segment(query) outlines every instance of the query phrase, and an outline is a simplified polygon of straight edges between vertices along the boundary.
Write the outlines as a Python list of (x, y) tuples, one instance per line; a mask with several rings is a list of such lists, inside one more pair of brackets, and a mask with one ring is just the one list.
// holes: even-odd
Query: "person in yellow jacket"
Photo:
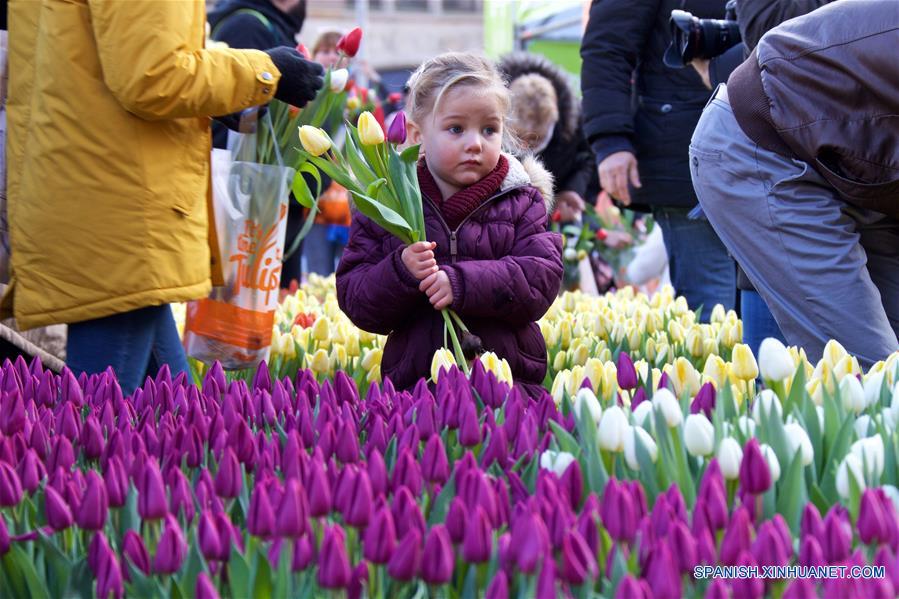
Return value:
[(68, 322), (67, 361), (72, 371), (94, 373), (113, 367), (126, 394), (165, 363), (174, 373), (188, 368), (168, 304), (206, 297), (217, 269), (211, 251), (208, 217), (211, 117), (233, 114), (276, 98), (300, 107), (312, 99), (322, 83), (323, 70), (291, 48), (281, 47), (263, 51), (205, 47), (205, 0), (9, 0), (8, 203), (11, 244), (11, 281), (0, 311), (0, 317), (13, 313), (21, 329)]

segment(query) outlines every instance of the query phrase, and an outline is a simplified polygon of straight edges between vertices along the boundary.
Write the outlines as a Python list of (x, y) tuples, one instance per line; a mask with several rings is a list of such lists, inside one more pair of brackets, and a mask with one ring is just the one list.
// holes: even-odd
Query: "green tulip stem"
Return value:
[(456, 332), (449, 313), (452, 311), (445, 309), (441, 310), (441, 314), (444, 320), (446, 329), (449, 333), (452, 342), (455, 359), (459, 367), (467, 377), (469, 374), (469, 369)]
[(456, 323), (459, 328), (464, 332), (469, 332), (469, 330), (462, 320), (455, 311), (448, 309), (450, 315)]

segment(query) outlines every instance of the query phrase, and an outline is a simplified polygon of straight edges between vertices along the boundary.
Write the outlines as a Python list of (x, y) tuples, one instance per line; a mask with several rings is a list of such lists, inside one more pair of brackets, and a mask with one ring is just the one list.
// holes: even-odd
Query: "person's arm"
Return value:
[(584, 113), (584, 132), (594, 151), (597, 162), (601, 162), (610, 155), (622, 151), (635, 152), (633, 143), (634, 125), (631, 102), (632, 92), (632, 78), (642, 52), (650, 35), (660, 7), (660, 0), (595, 0), (590, 8), (589, 19), (580, 51), (583, 60), (581, 73)]
[(382, 238), (385, 233), (366, 217), (357, 212), (353, 215), (349, 242), (345, 248), (337, 269), (336, 282), (338, 303), (341, 309), (357, 327), (375, 334), (388, 334), (408, 321), (412, 312), (419, 308), (428, 306), (427, 297), (419, 289), (419, 281), (406, 269), (401, 257), (404, 246), (400, 245), (396, 250), (386, 254), (382, 251)]
[(592, 177), (596, 174), (596, 164), (594, 154), (584, 136), (582, 126), (579, 125), (576, 134), (575, 142), (577, 146), (574, 156), (575, 165), (569, 177), (564, 181), (558, 182), (558, 192), (571, 191), (577, 194), (582, 198), (586, 198), (587, 190)]
[(275, 93), (281, 74), (267, 54), (257, 50), (211, 49), (191, 49), (185, 42), (198, 34), (190, 26), (196, 19), (194, 2), (179, 0), (160, 2), (156, 0), (88, 0), (90, 18), (105, 83), (115, 97), (126, 110), (142, 118), (150, 120), (222, 115), (269, 102)]
[(544, 315), (555, 299), (561, 286), (563, 271), (561, 237), (546, 230), (547, 213), (543, 198), (538, 191), (533, 190), (529, 207), (515, 224), (515, 241), (509, 255), (496, 260), (470, 260), (440, 266), (449, 278), (453, 297), (451, 308), (464, 319), (466, 316), (495, 319), (517, 326), (536, 321)]
[(754, 49), (763, 35), (769, 30), (785, 21), (809, 13), (833, 0), (738, 0), (736, 9), (742, 40), (750, 50)]

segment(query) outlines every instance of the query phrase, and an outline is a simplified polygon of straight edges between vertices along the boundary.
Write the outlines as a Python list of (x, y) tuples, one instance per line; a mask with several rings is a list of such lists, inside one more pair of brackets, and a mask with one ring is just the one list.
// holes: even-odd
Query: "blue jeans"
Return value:
[(124, 394), (131, 394), (144, 380), (147, 375), (154, 375), (163, 364), (167, 364), (174, 376), (181, 372), (189, 373), (189, 368), (169, 304), (143, 308), (98, 319), (74, 323), (68, 325), (67, 350), (67, 366), (78, 376), (82, 371), (89, 374), (100, 373), (110, 366), (114, 369)]
[(726, 310), (734, 309), (736, 297), (736, 265), (706, 218), (688, 219), (689, 208), (661, 207), (652, 207), (652, 215), (661, 228), (668, 257), (671, 282), (677, 294), (685, 297), (691, 310), (697, 310), (702, 305), (701, 321), (707, 322), (713, 307), (720, 302)]
[(758, 356), (758, 351), (761, 343), (765, 338), (772, 337), (787, 343), (772, 313), (758, 292), (753, 290), (741, 290), (741, 318), (743, 322), (743, 342), (751, 348), (753, 355)]
[(314, 224), (310, 230), (307, 236), (303, 241), (303, 253), (307, 261), (306, 266), (307, 272), (326, 276), (335, 272), (337, 264), (345, 246), (345, 242), (333, 233), (333, 226), (325, 224)]

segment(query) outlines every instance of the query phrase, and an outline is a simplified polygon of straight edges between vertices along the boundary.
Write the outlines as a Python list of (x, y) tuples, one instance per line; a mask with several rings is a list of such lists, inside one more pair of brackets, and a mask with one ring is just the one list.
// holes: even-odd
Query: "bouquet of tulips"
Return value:
[[(303, 150), (297, 150), (307, 162), (299, 169), (320, 180), (318, 169), (345, 187), (352, 195), (357, 209), (363, 214), (407, 245), (426, 240), (426, 234), (421, 193), (418, 185), (416, 168), (420, 146), (415, 145), (399, 151), (398, 147), (406, 142), (406, 121), (404, 112), (397, 113), (386, 134), (371, 112), (362, 112), (356, 127), (347, 122), (347, 137), (344, 151), (338, 151), (326, 131), (312, 126), (300, 126), (299, 135)], [(441, 310), (445, 325), (445, 337), (450, 339), (456, 363), (467, 373), (468, 363), (460, 341), (462, 334), (475, 341), (472, 345), (479, 345), (458, 315), (450, 309)], [(295, 179), (294, 193), (309, 200), (313, 195), (301, 176)]]

